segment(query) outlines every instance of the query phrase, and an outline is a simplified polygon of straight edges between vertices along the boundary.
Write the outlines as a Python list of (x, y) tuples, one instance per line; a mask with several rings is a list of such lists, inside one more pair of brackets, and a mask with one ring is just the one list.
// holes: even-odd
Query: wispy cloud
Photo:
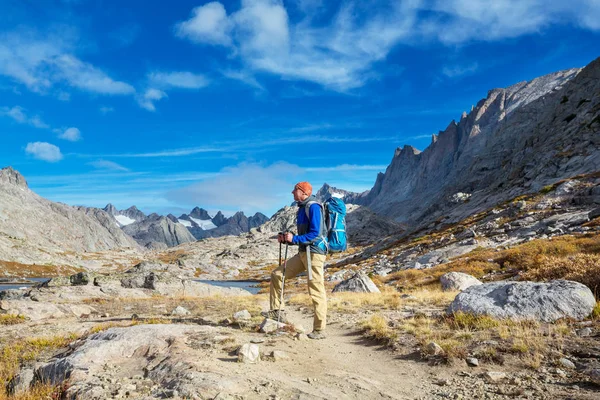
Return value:
[[(114, 79), (97, 67), (81, 60), (73, 54), (74, 46), (64, 36), (53, 34), (42, 37), (34, 32), (21, 30), (23, 31), (0, 34), (0, 74), (8, 77), (35, 92), (44, 93), (56, 85), (65, 84), (83, 91), (99, 94), (131, 94), (136, 91), (131, 85)], [(61, 90), (59, 95), (64, 96), (69, 94)]]
[(181, 204), (201, 204), (207, 207), (242, 209), (247, 212), (254, 212), (258, 211), (269, 212), (291, 201), (290, 191), (301, 172), (300, 168), (291, 164), (281, 162), (268, 165), (249, 163), (244, 163), (236, 166), (224, 168), (217, 177), (205, 179), (199, 182), (184, 188), (168, 192), (166, 198)]
[(261, 138), (260, 140), (238, 141), (224, 141), (205, 146), (174, 149), (168, 149), (151, 152), (131, 153), (122, 153), (95, 155), (85, 154), (78, 154), (78, 156), (83, 157), (140, 158), (175, 157), (182, 157), (206, 153), (224, 153), (234, 151), (238, 151), (258, 149), (263, 149), (273, 147), (304, 143), (362, 143), (393, 140), (395, 138), (379, 136), (364, 137), (320, 136), (276, 137)]
[(0, 108), (0, 116), (4, 116), (12, 118), (15, 121), (21, 124), (26, 124), (32, 126), (36, 128), (44, 129), (48, 129), (49, 125), (42, 121), (41, 117), (37, 115), (31, 116), (27, 115), (27, 111), (23, 108), (19, 106), (15, 106), (11, 108), (5, 107)]
[(149, 111), (155, 111), (156, 108), (154, 103), (168, 96), (164, 91), (154, 88), (149, 88), (141, 95), (137, 97), (138, 104), (143, 108)]
[[(560, 0), (502, 0), (487, 2), (466, 0), (398, 1), (364, 5), (359, 2), (345, 2), (331, 13), (330, 21), (323, 21), (322, 2), (315, 0), (299, 0), (291, 4), (301, 15), (293, 20), (281, 0), (243, 0), (238, 10), (228, 13), (220, 2), (212, 2), (193, 9), (190, 18), (175, 25), (175, 35), (201, 45), (223, 46), (234, 57), (241, 60), (245, 68), (243, 82), (254, 84), (248, 77), (260, 72), (274, 74), (284, 79), (314, 82), (329, 89), (344, 92), (360, 87), (378, 75), (374, 71), (376, 63), (385, 59), (398, 44), (415, 45), (425, 42), (439, 42), (445, 45), (454, 45), (477, 41), (496, 41), (540, 32), (552, 25), (574, 25), (585, 29), (600, 30), (600, 3), (595, 0), (576, 0), (568, 3)], [(448, 76), (454, 77), (474, 72), (473, 67), (449, 67), (443, 72)]]
[(58, 130), (59, 134), (58, 137), (61, 139), (70, 141), (75, 142), (81, 140), (81, 133), (79, 129), (74, 127), (70, 127), (70, 128), (65, 129), (61, 132), (62, 131)]
[(475, 62), (467, 65), (454, 65), (450, 66), (448, 65), (443, 67), (442, 72), (444, 75), (450, 78), (456, 78), (460, 77), (474, 74), (479, 68), (478, 62)]
[(302, 168), (308, 172), (338, 172), (359, 171), (382, 171), (386, 169), (388, 165), (363, 165), (345, 164), (340, 165), (324, 167), (308, 167)]
[(205, 76), (185, 71), (178, 71), (174, 72), (153, 72), (148, 75), (148, 79), (151, 83), (152, 86), (158, 87), (164, 89), (170, 88), (193, 89), (199, 89), (205, 87), (209, 84), (209, 80)]
[(115, 162), (110, 161), (106, 160), (98, 160), (96, 161), (90, 162), (89, 164), (97, 169), (101, 170), (116, 171), (122, 171), (127, 172), (130, 170), (129, 169)]
[(25, 149), (26, 153), (31, 155), (35, 158), (41, 160), (51, 162), (56, 162), (60, 161), (63, 157), (59, 147), (46, 142), (34, 142), (32, 143), (28, 143)]

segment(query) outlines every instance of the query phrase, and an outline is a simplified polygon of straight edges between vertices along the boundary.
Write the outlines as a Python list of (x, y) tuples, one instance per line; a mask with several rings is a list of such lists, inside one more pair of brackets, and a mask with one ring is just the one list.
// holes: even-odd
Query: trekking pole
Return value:
[(282, 285), (281, 290), (280, 304), (278, 314), (278, 321), (276, 322), (280, 323), (282, 310), (282, 307), (284, 299), (284, 288), (285, 284), (286, 268), (287, 262), (288, 246), (289, 246), (287, 242), (286, 241), (285, 249), (285, 253), (283, 265)]

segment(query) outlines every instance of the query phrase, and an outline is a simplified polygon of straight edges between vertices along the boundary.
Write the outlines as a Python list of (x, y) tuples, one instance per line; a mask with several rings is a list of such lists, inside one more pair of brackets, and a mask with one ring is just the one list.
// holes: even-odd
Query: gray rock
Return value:
[(571, 361), (565, 358), (560, 358), (558, 362), (563, 368), (570, 369), (575, 369), (575, 364)]
[(8, 388), (10, 394), (14, 396), (15, 395), (23, 394), (25, 392), (29, 390), (34, 379), (34, 370), (30, 368), (21, 370), (9, 383)]
[(261, 358), (260, 357), (260, 350), (258, 344), (246, 343), (239, 348), (238, 353), (238, 362), (252, 364), (260, 362)]
[(380, 291), (370, 278), (365, 274), (361, 272), (357, 272), (354, 276), (347, 280), (341, 282), (334, 287), (333, 292), (357, 292), (376, 293), (380, 293)]
[(191, 315), (191, 312), (185, 308), (181, 306), (177, 306), (171, 313), (172, 316), (186, 316)]
[(581, 337), (587, 337), (591, 336), (593, 332), (591, 328), (587, 327), (577, 331), (577, 335)]
[(286, 326), (286, 324), (272, 320), (267, 318), (261, 324), (259, 328), (260, 332), (265, 333), (270, 333), (275, 331)]
[(600, 386), (600, 368), (594, 368), (587, 371), (587, 374), (592, 382)]
[(483, 283), (471, 275), (459, 272), (451, 272), (447, 273), (440, 277), (440, 282), (444, 291), (453, 291), (455, 290), (462, 291), (473, 285), (480, 285)]
[(80, 272), (78, 273), (70, 276), (69, 280), (72, 285), (87, 285), (89, 284), (91, 280), (88, 272)]
[(440, 355), (444, 353), (444, 350), (438, 344), (434, 342), (430, 342), (425, 346), (424, 350), (426, 354), (435, 356)]
[(474, 367), (475, 367), (479, 366), (479, 362), (477, 358), (473, 357), (468, 357), (470, 358), (466, 358), (465, 362), (466, 360), (467, 365)]
[(507, 374), (503, 372), (489, 371), (484, 373), (483, 377), (486, 382), (491, 383), (497, 383), (503, 381), (507, 378)]
[(581, 320), (587, 317), (595, 306), (595, 299), (589, 288), (577, 282), (561, 280), (557, 280), (546, 283), (524, 282), (494, 282), (473, 286), (458, 294), (448, 309), (448, 313), (460, 312), (489, 315), (495, 318), (515, 318), (532, 319), (549, 322), (566, 317)]
[(234, 312), (233, 319), (236, 321), (246, 321), (251, 319), (251, 315), (249, 311), (247, 310), (243, 310), (235, 313)]

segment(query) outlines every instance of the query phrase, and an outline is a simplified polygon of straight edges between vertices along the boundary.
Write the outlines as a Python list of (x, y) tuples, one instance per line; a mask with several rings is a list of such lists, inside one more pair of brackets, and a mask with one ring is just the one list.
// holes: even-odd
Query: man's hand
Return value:
[(289, 232), (284, 233), (285, 243), (292, 243), (293, 238), (293, 234)]

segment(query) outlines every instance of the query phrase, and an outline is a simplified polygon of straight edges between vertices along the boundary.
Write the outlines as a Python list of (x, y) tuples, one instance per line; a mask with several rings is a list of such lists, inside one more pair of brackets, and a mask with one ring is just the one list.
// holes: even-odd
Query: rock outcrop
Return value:
[[(458, 122), (452, 121), (445, 130), (433, 136), (431, 144), (422, 152), (410, 146), (397, 149), (391, 163), (384, 174), (379, 174), (373, 188), (367, 193), (347, 197), (346, 201), (366, 205), (374, 211), (393, 218), (412, 227), (425, 227), (433, 221), (443, 219), (447, 222), (454, 222), (493, 204), (539, 189), (567, 177), (600, 169), (600, 98), (596, 95), (600, 89), (600, 58), (581, 70), (575, 69), (554, 73), (526, 82), (522, 82), (505, 89), (494, 89), (469, 113), (464, 113)], [(448, 200), (458, 192), (468, 196), (468, 201), (454, 202)]]
[(447, 273), (440, 277), (440, 281), (443, 291), (462, 291), (472, 286), (476, 285), (480, 285), (483, 283), (471, 275), (459, 272), (451, 272)]
[(183, 224), (176, 223), (166, 217), (153, 214), (141, 221), (132, 223), (123, 227), (123, 231), (135, 239), (141, 245), (147, 248), (156, 249), (163, 249), (167, 247), (172, 247), (184, 243), (193, 242), (197, 240), (193, 236)]
[(530, 319), (547, 322), (551, 322), (563, 318), (571, 318), (577, 320), (581, 320), (589, 316), (596, 303), (594, 296), (590, 289), (581, 283), (563, 280), (558, 280), (546, 283), (524, 282), (495, 282), (472, 286), (457, 295), (455, 299), (448, 308), (449, 313), (460, 312), (491, 316), (495, 318)]
[(13, 169), (9, 167), (0, 170), (0, 260), (15, 261), (23, 263), (42, 263), (55, 260), (54, 255), (66, 252), (92, 252), (120, 248), (139, 248), (136, 242), (119, 229), (112, 217), (101, 209), (81, 207), (73, 207), (60, 203), (55, 203), (41, 197), (29, 189), (23, 176)]

